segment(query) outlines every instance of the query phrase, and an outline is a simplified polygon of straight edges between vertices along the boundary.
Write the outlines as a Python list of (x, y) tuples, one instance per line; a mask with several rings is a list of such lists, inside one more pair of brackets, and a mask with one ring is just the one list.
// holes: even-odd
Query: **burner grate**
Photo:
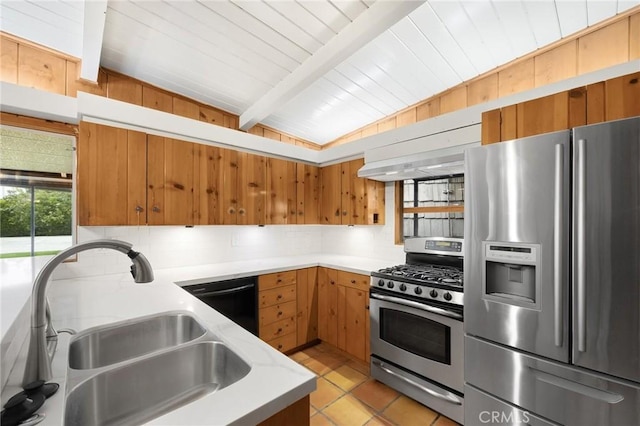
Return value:
[(440, 283), (455, 286), (462, 286), (463, 282), (463, 273), (460, 269), (452, 267), (439, 265), (424, 265), (405, 264), (379, 270), (378, 273), (389, 275), (395, 278), (405, 278), (420, 281), (427, 283)]

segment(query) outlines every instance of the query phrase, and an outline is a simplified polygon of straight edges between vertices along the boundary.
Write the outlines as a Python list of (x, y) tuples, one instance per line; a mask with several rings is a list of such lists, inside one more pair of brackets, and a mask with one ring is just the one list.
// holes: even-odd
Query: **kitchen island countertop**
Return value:
[[(247, 376), (233, 385), (199, 399), (153, 420), (148, 424), (183, 425), (205, 424), (210, 425), (234, 424), (246, 425), (259, 423), (315, 390), (315, 375), (268, 345), (185, 291), (180, 286), (317, 266), (322, 266), (364, 274), (389, 265), (383, 260), (327, 255), (308, 255), (295, 257), (276, 258), (165, 269), (155, 269), (155, 280), (148, 284), (135, 284), (128, 273), (52, 281), (47, 288), (56, 329), (72, 329), (78, 332), (88, 328), (166, 311), (186, 311), (191, 313), (219, 338), (251, 365), (251, 370)], [(43, 425), (62, 425), (67, 353), (70, 336), (62, 332), (53, 364), (53, 381), (62, 384), (59, 392), (47, 401), (41, 412), (47, 413)], [(27, 345), (23, 345), (2, 395), (3, 402), (18, 391)]]

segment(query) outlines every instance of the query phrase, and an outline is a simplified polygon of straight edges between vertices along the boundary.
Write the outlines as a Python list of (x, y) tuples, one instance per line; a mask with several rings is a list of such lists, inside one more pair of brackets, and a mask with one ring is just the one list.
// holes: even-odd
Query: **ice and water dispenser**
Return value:
[(486, 241), (483, 244), (483, 275), (482, 279), (483, 291), (483, 299), (535, 309), (540, 309), (540, 244), (534, 244)]

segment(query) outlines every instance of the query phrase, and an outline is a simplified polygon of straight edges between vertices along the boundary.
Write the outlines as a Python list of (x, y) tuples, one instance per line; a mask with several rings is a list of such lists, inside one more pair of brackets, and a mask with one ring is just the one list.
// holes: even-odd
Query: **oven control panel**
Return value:
[(451, 290), (440, 288), (431, 287), (427, 285), (420, 285), (373, 276), (372, 275), (370, 283), (371, 287), (380, 288), (400, 294), (406, 294), (426, 300), (424, 301), (432, 300), (455, 305), (463, 306), (463, 293), (459, 291)]

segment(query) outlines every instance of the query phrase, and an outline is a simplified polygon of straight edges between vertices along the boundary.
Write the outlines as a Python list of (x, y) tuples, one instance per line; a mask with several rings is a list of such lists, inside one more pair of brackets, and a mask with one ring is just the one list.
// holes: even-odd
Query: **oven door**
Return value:
[(371, 336), (371, 354), (461, 393), (464, 389), (464, 348), (462, 316), (455, 312), (392, 296), (372, 292), (370, 296)]

